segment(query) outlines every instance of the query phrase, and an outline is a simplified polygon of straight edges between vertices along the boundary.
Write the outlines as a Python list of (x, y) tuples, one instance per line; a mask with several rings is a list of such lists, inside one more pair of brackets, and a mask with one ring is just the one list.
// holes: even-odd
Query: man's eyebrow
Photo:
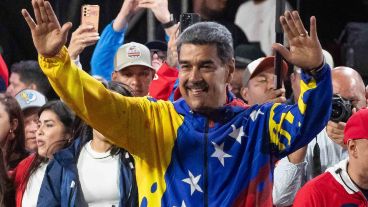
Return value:
[(202, 65), (208, 64), (212, 64), (215, 63), (211, 60), (205, 60), (198, 62)]
[[(210, 60), (203, 60), (199, 61), (200, 66), (201, 65), (208, 64), (213, 64), (214, 62), (215, 61), (208, 59)], [(190, 64), (190, 61), (188, 60), (179, 60), (179, 63), (182, 64)]]
[(189, 64), (190, 62), (191, 61), (185, 60), (179, 60), (179, 64)]

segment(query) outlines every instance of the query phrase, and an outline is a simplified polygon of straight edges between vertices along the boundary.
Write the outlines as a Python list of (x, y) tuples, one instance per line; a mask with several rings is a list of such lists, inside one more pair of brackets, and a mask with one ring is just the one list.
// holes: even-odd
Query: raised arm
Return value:
[(79, 56), (83, 51), (86, 47), (93, 45), (97, 42), (99, 38), (100, 38), (98, 33), (93, 30), (93, 26), (89, 25), (80, 25), (72, 34), (70, 42), (68, 48), (68, 52), (70, 55), (71, 59), (75, 62), (78, 67), (82, 68), (82, 66), (79, 60)]
[(290, 51), (278, 43), (273, 45), (274, 49), (280, 52), (285, 59), (296, 66), (303, 68), (301, 84), (301, 93), (297, 104), (293, 106), (289, 106), (278, 104), (274, 104), (271, 108), (269, 116), (269, 130), (271, 146), (275, 155), (279, 157), (285, 156), (307, 144), (325, 127), (329, 118), (331, 110), (332, 91), (331, 74), (328, 64), (324, 64), (322, 50), (318, 38), (316, 28), (316, 21), (315, 17), (311, 17), (310, 22), (310, 36), (304, 27), (297, 12), (285, 12), (285, 15), (280, 18), (284, 31), (288, 38), (290, 46)]
[(132, 17), (139, 9), (137, 0), (125, 0), (118, 14), (113, 22), (105, 27), (102, 33), (101, 37), (96, 46), (91, 59), (91, 74), (95, 76), (99, 76), (107, 80), (111, 80), (111, 76), (114, 67), (113, 63), (115, 54), (120, 46), (124, 44), (125, 31), (128, 25), (129, 21)]
[[(171, 21), (171, 16), (170, 12), (168, 8), (168, 0), (139, 0), (139, 2), (138, 6), (141, 8), (146, 8), (151, 10), (156, 18), (161, 24), (165, 24)], [(172, 25), (166, 28), (164, 28), (166, 35), (171, 36), (169, 35), (176, 31), (176, 29), (175, 24), (172, 24)]]
[[(60, 26), (57, 27), (58, 21), (49, 3), (42, 0), (33, 0), (34, 9), (36, 14), (45, 18), (41, 21), (36, 15), (36, 24), (24, 9), (23, 13), (30, 26), (37, 51), (39, 51), (39, 62), (42, 69), (49, 79), (51, 84), (61, 99), (65, 102), (87, 123), (106, 136), (108, 140), (117, 145), (125, 148), (132, 153), (148, 156), (155, 152), (156, 148), (155, 145), (159, 140), (162, 147), (169, 142), (171, 146), (176, 132), (175, 127), (168, 127), (167, 136), (161, 136), (157, 134), (161, 125), (162, 120), (166, 120), (165, 125), (178, 126), (180, 121), (180, 116), (176, 113), (172, 104), (168, 102), (162, 102), (152, 103), (146, 98), (137, 98), (125, 97), (113, 92), (108, 91), (101, 83), (90, 76), (85, 72), (77, 68), (71, 61), (66, 49), (63, 45), (66, 41), (61, 34), (66, 36), (67, 30), (60, 32)], [(142, 145), (151, 147), (152, 152), (146, 148), (135, 148)], [(51, 44), (47, 41), (54, 41), (57, 43)]]

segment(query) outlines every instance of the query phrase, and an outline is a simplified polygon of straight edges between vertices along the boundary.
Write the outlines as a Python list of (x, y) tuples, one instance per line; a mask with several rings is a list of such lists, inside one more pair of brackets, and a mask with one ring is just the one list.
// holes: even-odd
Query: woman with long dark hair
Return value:
[(15, 98), (9, 95), (1, 94), (0, 95), (0, 147), (2, 151), (4, 161), (5, 169), (11, 171), (17, 166), (19, 162), (27, 156), (27, 152), (25, 151), (24, 142), (25, 137), (24, 130), (24, 124), (21, 109)]
[[(84, 125), (79, 139), (75, 139), (73, 145), (55, 154), (54, 158), (48, 166), (38, 199), (38, 207), (59, 206), (63, 207), (76, 206), (138, 206), (138, 195), (137, 191), (134, 167), (134, 161), (132, 157), (126, 150), (117, 147), (106, 141), (105, 137), (96, 130), (87, 125)], [(126, 85), (115, 82), (109, 82), (106, 88), (126, 96), (133, 96)]]
[(15, 198), (14, 187), (12, 181), (9, 179), (7, 170), (6, 169), (4, 161), (2, 158), (3, 157), (3, 153), (1, 149), (0, 150), (0, 207), (10, 207), (15, 205)]
[(39, 114), (38, 129), (36, 135), (37, 147), (38, 145), (37, 153), (31, 155), (18, 164), (15, 173), (16, 203), (17, 207), (25, 206), (30, 207), (36, 206), (39, 193), (48, 162), (53, 158), (53, 154), (61, 149), (70, 145), (73, 137), (72, 132), (74, 121), (74, 115), (70, 109), (61, 101), (52, 101), (47, 103), (39, 109), (38, 116)]

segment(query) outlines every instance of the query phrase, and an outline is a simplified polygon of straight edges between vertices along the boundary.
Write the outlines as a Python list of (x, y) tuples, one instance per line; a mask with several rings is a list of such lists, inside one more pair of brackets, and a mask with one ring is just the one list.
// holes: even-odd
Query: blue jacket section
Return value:
[(120, 46), (124, 43), (125, 28), (119, 32), (114, 31), (112, 26), (112, 22), (105, 27), (102, 33), (101, 37), (96, 46), (91, 60), (91, 75), (95, 76), (99, 76), (109, 81), (111, 80), (111, 75), (114, 69), (114, 58), (115, 54)]
[(330, 67), (326, 65), (313, 78), (306, 74), (302, 74), (302, 96), (299, 101), (299, 105), (290, 105), (267, 103), (263, 105), (256, 105), (246, 110), (239, 107), (226, 106), (214, 112), (208, 117), (192, 112), (189, 107), (183, 99), (173, 103), (177, 112), (185, 117), (184, 122), (178, 129), (178, 136), (173, 150), (170, 164), (165, 174), (166, 190), (161, 201), (161, 206), (215, 206), (272, 206), (272, 186), (274, 162), (278, 159), (285, 156), (306, 145), (324, 128), (330, 118), (332, 91)]
[[(74, 143), (69, 147), (55, 154), (53, 159), (47, 167), (44, 179), (42, 183), (37, 205), (39, 207), (50, 207), (54, 206), (69, 207), (74, 207), (87, 206), (83, 198), (83, 192), (82, 192), (79, 180), (77, 166), (78, 157), (81, 150), (85, 143), (81, 143), (81, 139), (76, 139)], [(137, 188), (132, 185), (136, 182), (132, 171), (128, 163), (122, 158), (120, 176), (120, 201), (119, 206), (123, 207), (128, 206), (137, 206)], [(121, 152), (118, 156), (124, 157)]]

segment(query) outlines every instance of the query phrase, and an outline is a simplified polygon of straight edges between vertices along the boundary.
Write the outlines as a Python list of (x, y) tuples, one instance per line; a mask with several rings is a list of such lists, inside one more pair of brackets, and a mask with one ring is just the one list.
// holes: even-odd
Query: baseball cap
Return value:
[(114, 58), (114, 69), (115, 71), (119, 71), (125, 68), (130, 66), (137, 65), (145, 66), (149, 68), (154, 69), (151, 64), (151, 58), (149, 49), (144, 45), (139, 43), (134, 42), (130, 42), (130, 43), (125, 44), (118, 48)]
[(154, 49), (162, 51), (165, 51), (166, 53), (167, 49), (167, 44), (165, 42), (157, 40), (152, 40), (154, 41), (150, 41), (145, 44), (146, 47), (150, 50)]
[[(262, 57), (255, 60), (248, 64), (248, 65), (244, 73), (243, 80), (243, 84), (246, 85), (247, 85), (248, 81), (255, 76), (261, 72), (268, 67), (271, 66), (273, 67), (275, 58), (274, 56), (270, 56), (266, 57)], [(288, 67), (287, 63), (283, 60), (282, 63), (282, 74), (283, 78), (286, 78), (287, 77)]]
[(235, 67), (238, 68), (243, 68), (247, 67), (248, 64), (257, 59), (266, 56), (262, 51), (259, 43), (252, 43), (250, 44), (244, 44), (238, 45), (235, 49)]
[(324, 59), (325, 57), (325, 62), (330, 65), (331, 68), (334, 68), (334, 61), (332, 55), (327, 51), (323, 49), (322, 51), (323, 53)]
[(344, 131), (344, 144), (347, 144), (349, 140), (358, 139), (368, 139), (368, 130), (367, 126), (368, 120), (368, 108), (362, 108), (352, 115), (347, 122)]
[(16, 94), (15, 98), (19, 104), (23, 112), (26, 109), (36, 107), (42, 107), (47, 101), (46, 97), (44, 95), (37, 91), (29, 89), (25, 89)]

